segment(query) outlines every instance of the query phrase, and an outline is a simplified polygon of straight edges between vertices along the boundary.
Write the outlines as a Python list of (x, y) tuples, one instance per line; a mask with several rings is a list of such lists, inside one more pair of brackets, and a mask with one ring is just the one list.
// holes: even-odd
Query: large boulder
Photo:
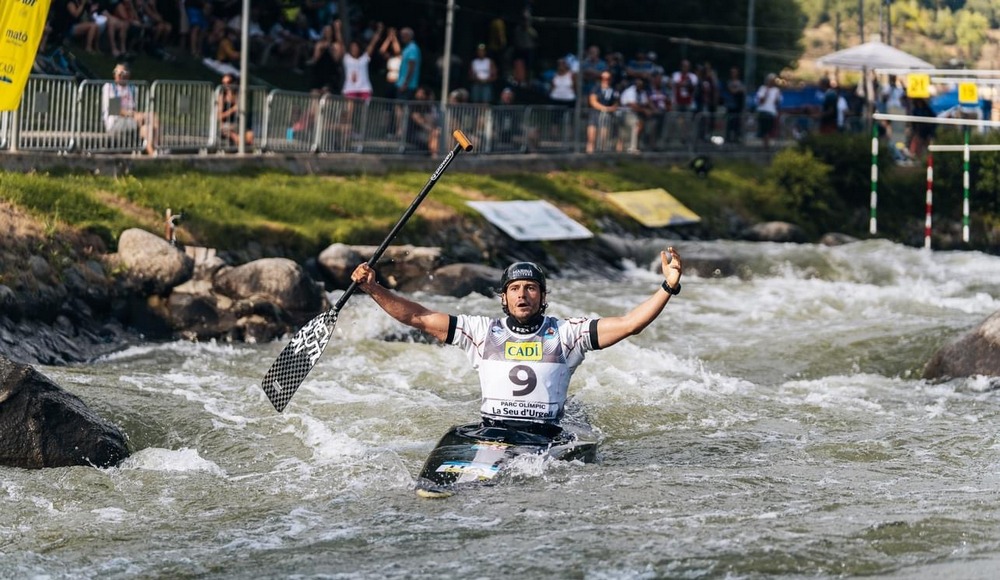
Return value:
[(1000, 310), (990, 316), (976, 328), (938, 350), (927, 363), (923, 375), (925, 379), (947, 379), (977, 375), (1000, 376)]
[(64, 390), (30, 366), (18, 364), (0, 355), (0, 465), (24, 468), (58, 467), (84, 465), (107, 467), (116, 465), (129, 456), (126, 437), (118, 427), (102, 419), (74, 395)]
[[(403, 290), (414, 289), (424, 284), (434, 270), (441, 264), (441, 249), (437, 247), (419, 247), (410, 245), (388, 246), (376, 266), (380, 281), (388, 287)], [(337, 243), (329, 246), (320, 253), (318, 261), (324, 275), (333, 288), (346, 289), (351, 283), (351, 275), (358, 264), (369, 260), (376, 250), (377, 246), (353, 246)]]
[(132, 228), (124, 231), (119, 238), (117, 260), (127, 273), (126, 280), (128, 284), (143, 293), (165, 295), (174, 287), (191, 278), (194, 270), (194, 260), (180, 249), (162, 238), (147, 231), (136, 228)]
[(294, 325), (301, 325), (329, 306), (322, 288), (296, 262), (283, 258), (265, 258), (231, 268), (223, 268), (216, 273), (213, 281), (214, 291), (233, 300), (233, 308), (239, 311), (237, 315), (261, 314), (266, 315), (277, 309), (275, 313)]
[(419, 289), (423, 291), (435, 294), (457, 297), (463, 297), (472, 293), (477, 293), (487, 296), (495, 296), (499, 286), (499, 280), (503, 271), (496, 268), (474, 264), (461, 263), (441, 267), (434, 271), (432, 276), (425, 280)]

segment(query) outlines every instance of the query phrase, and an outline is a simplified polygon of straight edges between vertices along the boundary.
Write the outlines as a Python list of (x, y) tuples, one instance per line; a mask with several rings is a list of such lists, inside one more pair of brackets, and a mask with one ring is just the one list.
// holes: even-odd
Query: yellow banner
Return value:
[(18, 108), (23, 90), (31, 71), (44, 28), (51, 0), (3, 0), (0, 4), (0, 111), (11, 111)]
[(664, 189), (655, 189), (613, 193), (607, 194), (608, 199), (644, 226), (649, 227), (660, 227), (674, 225), (680, 225), (700, 222), (700, 217), (681, 203)]

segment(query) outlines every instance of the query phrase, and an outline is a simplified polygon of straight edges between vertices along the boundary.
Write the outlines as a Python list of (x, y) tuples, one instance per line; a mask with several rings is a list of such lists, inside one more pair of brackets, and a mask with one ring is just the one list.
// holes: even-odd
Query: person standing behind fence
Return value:
[(736, 67), (732, 67), (726, 86), (726, 126), (725, 141), (731, 143), (742, 143), (742, 118), (746, 103), (746, 88), (740, 76), (740, 70)]
[(102, 88), (102, 115), (107, 133), (115, 136), (135, 132), (145, 141), (145, 152), (150, 155), (154, 154), (158, 135), (158, 126), (155, 118), (151, 113), (137, 111), (137, 94), (136, 87), (128, 83), (130, 72), (127, 65), (121, 63), (115, 66), (113, 73), (114, 81), (106, 84)]
[(396, 83), (398, 98), (404, 100), (412, 100), (419, 85), (420, 71), (422, 57), (420, 49), (414, 40), (414, 32), (410, 27), (400, 29), (399, 38), (402, 48), (399, 76)]
[(601, 74), (608, 69), (607, 64), (601, 56), (600, 48), (595, 45), (591, 45), (588, 49), (586, 54), (580, 64), (580, 79), (583, 85), (583, 95), (590, 95), (596, 87), (600, 86), (600, 80)]
[(628, 137), (627, 153), (639, 153), (640, 145), (646, 124), (647, 119), (654, 113), (650, 104), (645, 82), (641, 75), (634, 78), (633, 83), (622, 92), (620, 98), (620, 106), (627, 111), (622, 119), (624, 132), (623, 139)]
[(698, 76), (699, 82), (696, 98), (697, 109), (700, 114), (700, 118), (698, 126), (698, 135), (700, 140), (705, 141), (709, 140), (715, 129), (715, 117), (719, 101), (719, 83), (718, 78), (711, 64), (707, 62), (699, 68)]
[(663, 146), (664, 129), (671, 104), (665, 79), (662, 72), (656, 70), (652, 75), (648, 90), (649, 101), (651, 110), (645, 133), (647, 148), (654, 150), (661, 150)]
[(395, 27), (390, 27), (387, 32), (386, 36), (379, 50), (382, 57), (385, 61), (386, 68), (385, 75), (386, 85), (384, 97), (391, 99), (396, 98), (398, 90), (396, 85), (399, 78), (399, 74), (401, 65), (401, 48)]
[[(369, 67), (372, 55), (384, 27), (380, 21), (376, 26), (376, 29), (363, 53), (359, 41), (353, 40), (349, 43), (348, 49), (342, 58), (344, 73), (344, 82), (341, 93), (346, 98), (366, 101), (371, 98), (373, 90), (369, 74)], [(335, 36), (335, 42), (342, 44), (341, 20), (337, 20), (334, 24)]]
[(673, 73), (672, 77), (673, 97), (673, 110), (677, 112), (688, 112), (693, 111), (695, 92), (697, 88), (698, 78), (690, 69), (690, 61), (685, 59), (681, 61), (679, 70)]
[(757, 135), (763, 142), (765, 149), (769, 148), (772, 134), (775, 129), (779, 109), (781, 101), (781, 93), (776, 84), (777, 78), (774, 73), (769, 73), (765, 78), (764, 84), (759, 88), (756, 95), (757, 107)]
[(825, 135), (837, 132), (837, 104), (839, 96), (828, 77), (824, 77), (820, 79), (819, 86), (822, 93), (822, 97), (819, 116), (819, 133)]
[(615, 116), (618, 109), (619, 93), (612, 83), (612, 73), (606, 69), (600, 74), (599, 83), (591, 92), (588, 97), (588, 102), (591, 108), (587, 129), (587, 140), (585, 152), (589, 154), (594, 153), (598, 139), (602, 141), (602, 149), (612, 135), (616, 124)]
[(549, 98), (550, 104), (567, 107), (571, 107), (575, 104), (576, 96), (576, 76), (570, 68), (565, 58), (561, 58), (557, 60), (556, 69), (550, 83)]
[(493, 100), (493, 87), (498, 75), (495, 62), (487, 53), (487, 48), (485, 44), (479, 44), (475, 56), (470, 63), (469, 73), (470, 83), (470, 102), (491, 104)]

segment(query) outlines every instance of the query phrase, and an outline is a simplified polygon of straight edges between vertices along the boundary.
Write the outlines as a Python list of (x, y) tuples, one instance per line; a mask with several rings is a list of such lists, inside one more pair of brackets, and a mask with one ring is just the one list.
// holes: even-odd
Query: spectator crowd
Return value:
[[(249, 46), (241, 46), (242, 0), (52, 0), (45, 43), (51, 46), (68, 44), (86, 52), (103, 52), (123, 61), (140, 51), (168, 60), (181, 53), (210, 62), (227, 75), (227, 91), (244, 50), (256, 66), (274, 65), (305, 78), (315, 95), (342, 95), (347, 99), (367, 101), (372, 96), (425, 103), (406, 121), (430, 142), (440, 134), (439, 115), (433, 111), (434, 90), (443, 74), (443, 62), (427, 63), (412, 26), (391, 27), (362, 15), (363, 3), (332, 0), (253, 0), (248, 27)], [(586, 112), (586, 151), (609, 150), (632, 152), (662, 150), (668, 138), (740, 144), (745, 139), (745, 115), (752, 107), (755, 131), (767, 148), (776, 129), (782, 98), (778, 77), (770, 73), (760, 87), (745, 87), (741, 70), (734, 66), (720, 75), (711, 62), (682, 59), (668, 69), (653, 50), (636, 50), (629, 54), (590, 45), (580, 61), (570, 50), (562, 55), (541, 54), (529, 1), (515, 19), (492, 18), (470, 55), (455, 54), (450, 68), (451, 90), (447, 100), (450, 104), (541, 105), (573, 110), (578, 103)], [(844, 94), (824, 78), (820, 86), (822, 104), (816, 114), (820, 133), (843, 131), (851, 112)], [(234, 95), (226, 91), (220, 104), (227, 112), (223, 125), (227, 138), (239, 139), (232, 126)], [(341, 6), (348, 6), (350, 14), (340, 14)]]

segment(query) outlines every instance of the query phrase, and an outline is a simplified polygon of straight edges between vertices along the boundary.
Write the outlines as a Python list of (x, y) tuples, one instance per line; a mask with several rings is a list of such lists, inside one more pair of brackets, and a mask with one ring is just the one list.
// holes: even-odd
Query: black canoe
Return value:
[(534, 425), (523, 422), (485, 422), (454, 426), (442, 437), (425, 462), (417, 480), (416, 493), (422, 497), (435, 498), (446, 497), (454, 493), (456, 486), (477, 483), (487, 483), (494, 479), (511, 459), (524, 454), (538, 455), (563, 460), (577, 460), (588, 463), (596, 460), (600, 436), (584, 422), (565, 421), (558, 427), (547, 425)]

